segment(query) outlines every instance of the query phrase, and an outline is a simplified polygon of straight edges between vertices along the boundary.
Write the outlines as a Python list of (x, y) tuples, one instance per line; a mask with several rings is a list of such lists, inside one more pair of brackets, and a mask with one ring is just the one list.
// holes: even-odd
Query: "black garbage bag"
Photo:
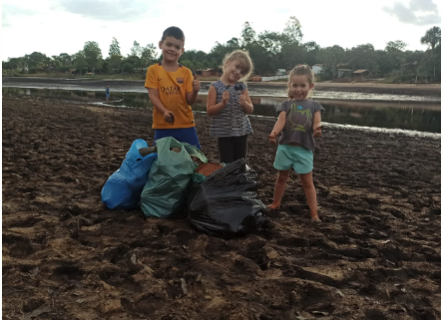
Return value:
[(216, 171), (205, 179), (197, 188), (196, 191), (192, 192), (193, 196), (189, 206), (189, 213), (188, 217), (191, 224), (200, 230), (211, 235), (226, 237), (230, 237), (238, 235), (244, 235), (255, 231), (265, 220), (265, 214), (266, 207), (257, 197), (256, 189), (257, 187), (257, 174), (249, 167), (245, 163), (244, 159), (240, 159)]

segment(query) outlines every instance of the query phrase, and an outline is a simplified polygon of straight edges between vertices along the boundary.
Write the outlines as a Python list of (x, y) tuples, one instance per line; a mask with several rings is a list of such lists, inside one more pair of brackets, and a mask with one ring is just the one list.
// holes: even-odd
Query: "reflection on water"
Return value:
[[(441, 112), (439, 103), (389, 102), (364, 102), (336, 100), (328, 100), (315, 99), (322, 104), (325, 110), (322, 116), (322, 121), (332, 123), (385, 128), (395, 128), (428, 132), (441, 132)], [(40, 96), (50, 98), (79, 101), (104, 105), (105, 97), (105, 92), (40, 89), (8, 88), (3, 87), (3, 94)], [(153, 108), (152, 104), (149, 99), (147, 93), (111, 93), (111, 101), (110, 105), (118, 107), (139, 108)], [(252, 97), (255, 115), (276, 117), (276, 108), (286, 99), (273, 97), (264, 97), (260, 98)], [(206, 96), (201, 94), (192, 109), (203, 112), (206, 110)]]

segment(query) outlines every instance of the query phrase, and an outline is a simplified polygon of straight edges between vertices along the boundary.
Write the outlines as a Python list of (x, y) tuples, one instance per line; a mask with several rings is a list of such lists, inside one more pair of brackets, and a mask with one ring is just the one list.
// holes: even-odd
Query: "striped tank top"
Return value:
[(247, 115), (244, 111), (242, 106), (239, 103), (239, 97), (242, 93), (242, 91), (247, 89), (246, 83), (239, 82), (232, 86), (228, 86), (224, 84), (219, 79), (218, 81), (210, 84), (215, 88), (217, 95), (216, 104), (222, 101), (222, 93), (227, 90), (230, 94), (230, 98), (224, 108), (216, 115), (212, 116), (210, 131), (210, 135), (218, 138), (225, 137), (235, 137), (247, 135), (253, 132), (251, 124)]

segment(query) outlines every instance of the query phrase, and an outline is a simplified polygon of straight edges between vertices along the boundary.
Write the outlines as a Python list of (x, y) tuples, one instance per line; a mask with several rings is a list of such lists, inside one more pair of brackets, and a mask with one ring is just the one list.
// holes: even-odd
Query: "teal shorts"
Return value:
[(276, 157), (274, 163), (274, 168), (280, 171), (290, 170), (292, 167), (296, 173), (301, 174), (305, 174), (310, 173), (313, 169), (313, 153), (312, 151), (300, 146), (283, 145), (279, 145), (276, 153)]

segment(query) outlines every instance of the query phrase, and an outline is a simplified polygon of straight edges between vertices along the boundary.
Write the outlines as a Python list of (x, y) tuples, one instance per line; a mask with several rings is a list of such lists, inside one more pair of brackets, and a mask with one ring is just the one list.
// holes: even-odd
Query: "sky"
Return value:
[(442, 1), (428, 0), (339, 0), (279, 1), (268, 1), (246, 0), (238, 1), (239, 7), (232, 6), (232, 2), (219, 2), (218, 9), (210, 9), (209, 4), (206, 0), (183, 1), (171, 0), (43, 0), (36, 1), (12, 0), (2, 0), (1, 56), (3, 61), (13, 57), (19, 57), (36, 51), (50, 56), (62, 53), (73, 54), (81, 50), (87, 41), (97, 41), (106, 59), (113, 36), (118, 40), (123, 56), (128, 55), (135, 39), (142, 47), (152, 42), (157, 46), (163, 31), (170, 26), (179, 26), (184, 32), (186, 37), (185, 50), (200, 50), (209, 52), (216, 42), (224, 43), (233, 37), (240, 37), (244, 22), (249, 21), (257, 34), (266, 30), (280, 33), (291, 16), (296, 16), (300, 21), (304, 35), (303, 42), (314, 41), (322, 47), (338, 45), (348, 49), (361, 44), (372, 43), (376, 50), (384, 49), (388, 41), (403, 40), (407, 45), (406, 50), (426, 50), (426, 46), (420, 44), (420, 38), (433, 26), (441, 26)]

